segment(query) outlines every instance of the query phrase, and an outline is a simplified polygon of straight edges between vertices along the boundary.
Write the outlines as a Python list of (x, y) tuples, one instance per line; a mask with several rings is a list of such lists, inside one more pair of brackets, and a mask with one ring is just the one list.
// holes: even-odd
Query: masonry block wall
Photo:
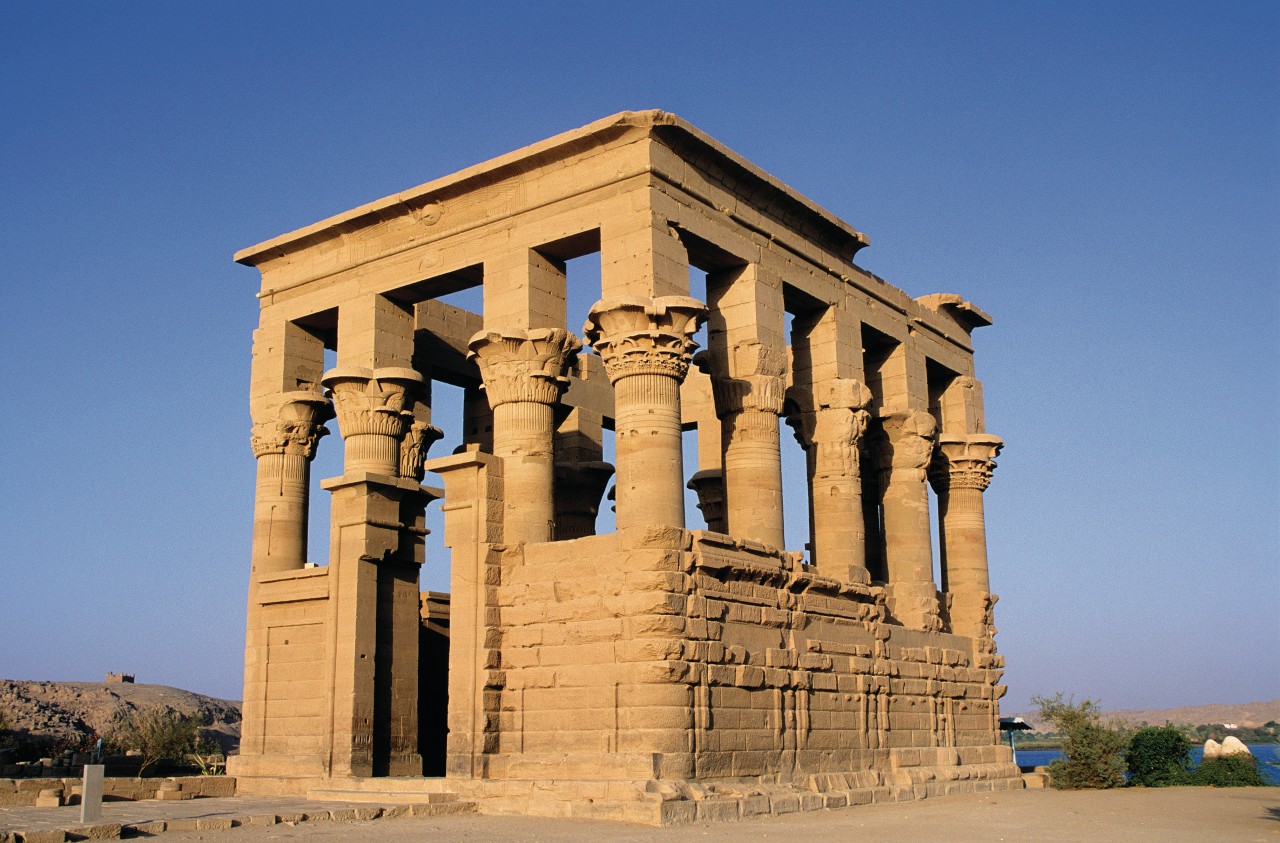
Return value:
[[(232, 766), (245, 792), (301, 792), (321, 781), (435, 775), (508, 794), (527, 786), (594, 804), (665, 804), (743, 785), (902, 796), (1015, 786), (1017, 772), (997, 736), (1002, 659), (995, 650), (982, 499), (1003, 442), (987, 432), (969, 333), (991, 320), (957, 294), (912, 297), (853, 264), (867, 237), (677, 117), (658, 111), (619, 114), (238, 253), (263, 274), (250, 403), (258, 471), (247, 635), (244, 744)], [(452, 570), (449, 595), (421, 595), (418, 586), (427, 505), (442, 510)], [(803, 449), (808, 511), (783, 513), (781, 451)], [(599, 252), (601, 273), (593, 304), (570, 300), (568, 261)], [(328, 501), (309, 501), (310, 465), (318, 447), (342, 448), (343, 475), (322, 481)], [(307, 513), (326, 504), (332, 514), (329, 560), (307, 559)], [(464, 388), (462, 418), (433, 416), (432, 382)], [(439, 300), (473, 286), (484, 294), (476, 314)], [(452, 455), (427, 454), (446, 429), (464, 441)], [(809, 524), (805, 547), (785, 546), (789, 519)], [(684, 490), (696, 492), (702, 523), (685, 523)], [(616, 531), (597, 535), (598, 511), (615, 506)], [(697, 465), (685, 465), (681, 440), (694, 431)], [(694, 817), (697, 811), (663, 807), (653, 817)], [(691, 269), (705, 277), (705, 294), (691, 295)], [(577, 307), (589, 312), (584, 326), (567, 323)], [(336, 352), (337, 366), (324, 370), (324, 349)]]

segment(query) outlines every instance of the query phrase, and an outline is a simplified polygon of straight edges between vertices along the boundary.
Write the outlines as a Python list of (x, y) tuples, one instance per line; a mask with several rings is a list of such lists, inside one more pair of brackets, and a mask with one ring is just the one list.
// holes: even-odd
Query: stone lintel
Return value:
[(470, 448), (464, 451), (431, 459), (425, 463), (426, 470), (434, 473), (441, 474), (454, 469), (470, 466), (482, 467), (500, 463), (500, 459), (491, 454), (481, 451), (476, 448)]
[(938, 293), (915, 298), (916, 302), (933, 312), (946, 315), (956, 322), (967, 334), (979, 327), (986, 327), (993, 324), (992, 317), (982, 309), (957, 294)]
[(323, 490), (333, 491), (350, 486), (364, 484), (385, 487), (387, 491), (397, 491), (423, 494), (435, 499), (443, 497), (443, 490), (436, 487), (425, 486), (412, 479), (363, 471), (352, 471), (340, 476), (321, 480), (320, 485)]

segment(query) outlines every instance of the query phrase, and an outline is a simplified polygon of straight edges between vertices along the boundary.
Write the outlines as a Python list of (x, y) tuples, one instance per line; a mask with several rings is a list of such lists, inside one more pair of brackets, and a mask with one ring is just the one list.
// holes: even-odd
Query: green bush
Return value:
[(200, 724), (197, 718), (184, 716), (177, 712), (162, 708), (119, 712), (110, 725), (104, 738), (107, 743), (123, 750), (133, 750), (140, 753), (142, 763), (138, 775), (140, 779), (145, 771), (162, 759), (182, 759), (188, 754), (196, 750), (200, 738), (199, 731)]
[(1191, 744), (1188, 738), (1177, 728), (1168, 725), (1164, 727), (1149, 727), (1141, 729), (1130, 737), (1126, 754), (1126, 759), (1129, 776), (1129, 784), (1150, 787), (1168, 786), (1179, 783), (1180, 778), (1188, 767)]
[(1196, 786), (1229, 787), (1264, 786), (1268, 784), (1259, 773), (1256, 759), (1250, 754), (1233, 754), (1202, 762), (1198, 767), (1183, 774), (1179, 783)]
[(1086, 700), (1077, 705), (1072, 698), (1065, 699), (1059, 692), (1053, 698), (1033, 697), (1032, 702), (1039, 707), (1041, 717), (1053, 724), (1057, 732), (1065, 735), (1063, 751), (1067, 757), (1050, 763), (1048, 770), (1054, 787), (1061, 789), (1086, 789), (1118, 787), (1124, 785), (1125, 753), (1125, 739), (1122, 733), (1101, 723), (1099, 706), (1094, 701)]

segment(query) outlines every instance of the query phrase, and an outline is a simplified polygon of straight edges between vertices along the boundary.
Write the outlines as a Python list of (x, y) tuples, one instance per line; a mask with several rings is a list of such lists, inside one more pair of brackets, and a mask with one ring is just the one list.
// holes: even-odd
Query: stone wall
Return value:
[(791, 556), (702, 531), (650, 530), (629, 549), (620, 549), (616, 534), (523, 548), (523, 554), (510, 554), (498, 592), (503, 686), (498, 747), (487, 768), (493, 778), (579, 778), (685, 780), (812, 786), (819, 776), (855, 775), (872, 787), (962, 776), (973, 780), (1017, 777), (1006, 747), (997, 746), (1000, 659), (976, 653), (971, 639), (908, 630), (885, 622), (883, 588), (838, 582), (809, 572)]
[[(172, 789), (176, 783), (180, 792), (192, 798), (235, 796), (236, 790), (235, 777), (219, 776), (186, 776), (163, 778), (108, 777), (104, 779), (104, 801), (134, 801), (156, 798), (157, 792), (163, 788)], [(64, 796), (64, 804), (77, 804), (82, 782), (81, 778), (31, 778), (27, 779), (0, 779), (0, 807), (25, 807), (34, 806), (41, 790), (61, 790)]]

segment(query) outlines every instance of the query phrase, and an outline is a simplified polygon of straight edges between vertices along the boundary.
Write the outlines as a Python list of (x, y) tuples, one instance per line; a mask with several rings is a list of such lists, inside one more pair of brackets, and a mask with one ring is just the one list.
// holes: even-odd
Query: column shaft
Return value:
[(989, 592), (989, 583), (983, 492), (975, 488), (953, 488), (944, 496), (939, 496), (943, 550), (946, 562), (942, 572), (942, 590), (946, 592), (972, 591)]
[(270, 573), (301, 568), (306, 563), (310, 461), (305, 456), (282, 453), (268, 453), (258, 458), (255, 503), (253, 552), (254, 570), (259, 573)]
[(541, 328), (529, 330), (480, 331), (471, 340), (469, 358), (478, 363), (493, 416), (493, 454), (502, 459), (505, 488), (504, 529), (506, 540), (512, 543), (552, 541), (555, 531), (554, 407), (569, 383), (565, 374), (581, 347), (581, 342), (562, 328)]
[(933, 579), (932, 547), (926, 472), (933, 450), (936, 421), (924, 410), (890, 414), (882, 419), (885, 436), (882, 457), (882, 501), (889, 587), (890, 613), (904, 626), (935, 632), (941, 625), (936, 585)]
[(961, 434), (943, 433), (930, 471), (930, 477), (938, 497), (941, 540), (942, 590), (947, 594), (951, 629), (957, 634), (978, 638), (988, 637), (993, 634), (989, 614), (993, 600), (990, 594), (983, 494), (989, 484), (995, 465), (994, 459), (1003, 447), (1002, 439), (982, 433)]
[(551, 405), (523, 401), (502, 404), (494, 409), (494, 432), (493, 453), (504, 460), (506, 534), (511, 542), (543, 542), (552, 540), (555, 520), (553, 440), (554, 428), (553, 409)]
[(725, 420), (724, 481), (729, 534), (753, 539), (778, 548), (785, 546), (783, 513), (781, 461), (778, 414), (769, 410), (743, 409)]
[(309, 491), (309, 469), (319, 439), (328, 432), (321, 423), (333, 414), (329, 402), (317, 392), (300, 391), (283, 393), (281, 402), (272, 413), (277, 419), (256, 424), (252, 436), (252, 446), (257, 458), (257, 474), (252, 555), (254, 574), (259, 575), (303, 568), (306, 562)]
[(809, 487), (812, 561), (821, 573), (847, 582), (868, 583), (870, 579), (866, 564), (866, 543), (861, 474), (860, 444), (867, 425), (868, 414), (863, 409), (871, 398), (867, 391), (857, 380), (838, 378), (810, 388), (798, 385), (788, 391), (788, 400), (793, 409), (786, 420), (793, 428), (798, 442), (805, 448)]
[(616, 469), (616, 521), (618, 529), (651, 525), (685, 528), (683, 496), (685, 485), (682, 454), (682, 432), (679, 387), (686, 375), (695, 344), (691, 337), (707, 314), (704, 304), (685, 295), (653, 298), (633, 297), (600, 300), (592, 307), (585, 328), (588, 339), (599, 354), (615, 391)]
[(682, 441), (678, 380), (663, 374), (633, 374), (615, 381), (616, 487), (617, 529), (653, 524), (684, 528), (684, 521)]
[[(413, 405), (423, 390), (423, 376), (411, 368), (395, 367), (370, 368), (347, 366), (327, 371), (323, 381), (332, 398), (344, 444), (344, 475), (324, 481), (321, 486), (331, 491), (330, 644), (333, 655), (331, 776), (422, 775), (422, 761), (417, 749), (417, 724), (420, 514), (428, 499), (418, 481), (427, 448), (440, 434), (426, 422), (414, 419)], [(374, 334), (369, 343), (399, 341)]]

